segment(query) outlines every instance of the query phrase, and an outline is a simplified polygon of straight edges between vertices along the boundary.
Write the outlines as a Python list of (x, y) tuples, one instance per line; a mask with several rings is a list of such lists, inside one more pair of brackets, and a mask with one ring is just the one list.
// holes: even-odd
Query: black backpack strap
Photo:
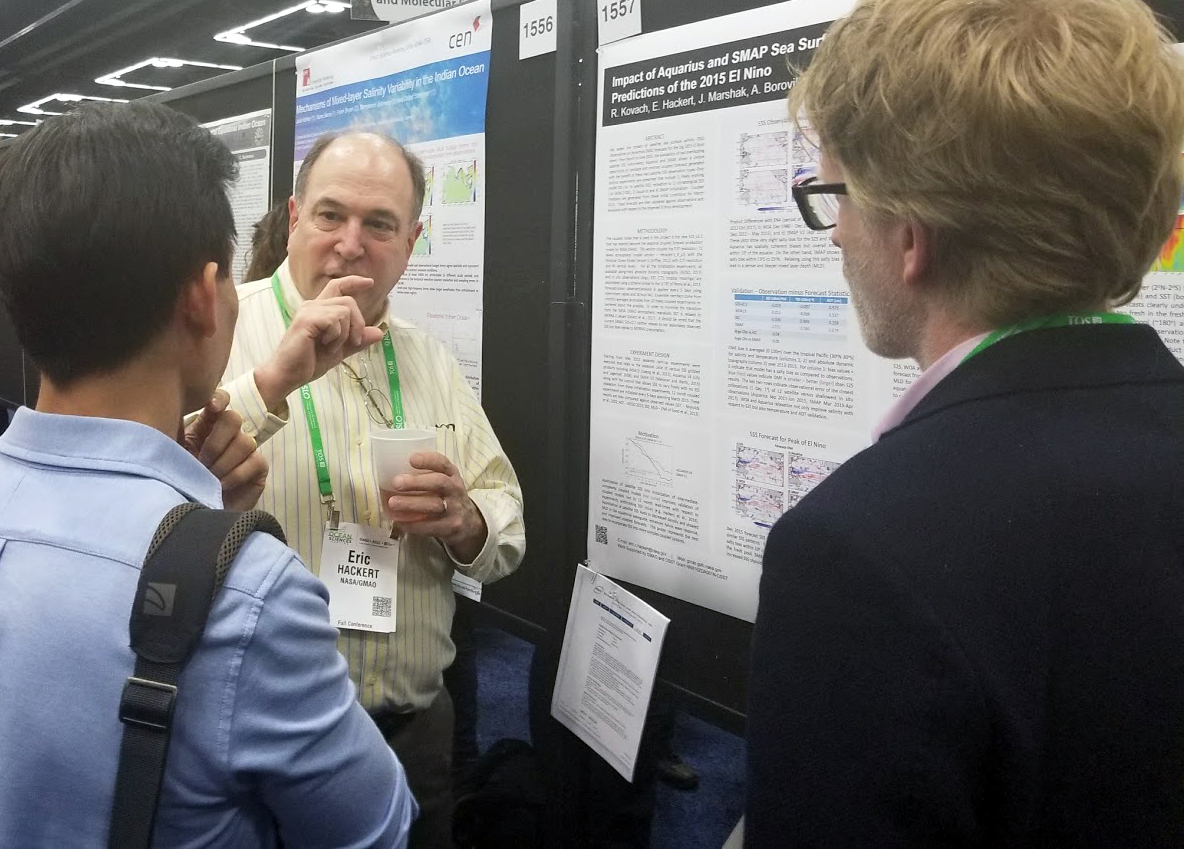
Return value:
[(123, 730), (108, 846), (123, 849), (149, 848), (168, 750), (179, 675), (201, 637), (214, 598), (236, 554), (251, 532), (258, 530), (285, 541), (277, 521), (264, 511), (237, 512), (205, 509), (200, 504), (186, 503), (173, 508), (162, 520), (152, 540), (138, 584), (129, 624), (131, 647), (137, 656), (134, 673), (126, 682), (118, 711)]

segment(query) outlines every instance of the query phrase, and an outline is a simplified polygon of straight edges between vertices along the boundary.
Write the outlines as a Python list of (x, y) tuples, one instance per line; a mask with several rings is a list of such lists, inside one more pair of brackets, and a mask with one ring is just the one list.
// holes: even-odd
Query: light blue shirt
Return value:
[[(160, 431), (128, 421), (53, 415), (21, 409), (0, 439), (0, 847), (106, 847), (122, 729), (117, 713), (124, 682), (134, 669), (127, 624), (142, 562), (157, 523), (170, 508), (188, 499), (220, 508), (220, 484), (198, 461)], [(358, 703), (328, 615), (327, 591), (288, 548), (266, 534), (254, 534), (241, 549), (213, 606), (202, 640), (180, 678), (174, 728), (155, 832), (156, 846), (270, 847), (281, 837), (286, 847), (402, 847), (417, 809), (398, 761)]]

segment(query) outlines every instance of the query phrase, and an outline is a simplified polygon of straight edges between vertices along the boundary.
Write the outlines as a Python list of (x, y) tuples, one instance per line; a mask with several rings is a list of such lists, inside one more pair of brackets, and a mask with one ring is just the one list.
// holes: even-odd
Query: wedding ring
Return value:
[(441, 515), (446, 515), (447, 511), (447, 503), (446, 498), (440, 497), (441, 505)]

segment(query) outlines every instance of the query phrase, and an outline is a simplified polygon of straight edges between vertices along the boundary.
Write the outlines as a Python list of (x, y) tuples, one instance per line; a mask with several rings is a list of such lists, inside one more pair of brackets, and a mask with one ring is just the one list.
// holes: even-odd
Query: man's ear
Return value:
[(298, 218), (298, 205), (295, 196), (290, 196), (288, 202), (289, 226), (289, 237), (295, 229)]
[(214, 262), (207, 262), (199, 273), (195, 275), (183, 286), (177, 307), (178, 317), (185, 325), (203, 338), (212, 336), (216, 333), (218, 317), (217, 313), (218, 299), (219, 265)]
[(409, 258), (414, 249), (414, 246), (423, 229), (423, 221), (417, 221), (410, 234), (407, 249)]
[(916, 289), (924, 286), (931, 275), (935, 258), (936, 242), (933, 232), (928, 226), (914, 222), (906, 222), (901, 225), (898, 233), (902, 259), (902, 278), (905, 284), (911, 288)]

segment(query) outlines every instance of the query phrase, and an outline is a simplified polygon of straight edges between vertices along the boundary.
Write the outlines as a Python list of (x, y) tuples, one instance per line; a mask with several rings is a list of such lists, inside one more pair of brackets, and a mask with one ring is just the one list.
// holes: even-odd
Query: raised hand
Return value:
[(316, 298), (305, 302), (292, 317), (292, 321), (271, 358), (254, 371), (255, 382), (268, 410), (275, 411), (281, 408), (286, 397), (302, 385), (317, 379), (344, 359), (382, 339), (382, 330), (367, 325), (353, 295), (372, 286), (371, 278), (348, 276), (331, 280)]
[(234, 510), (248, 510), (254, 507), (263, 491), (269, 470), (266, 460), (258, 453), (255, 440), (242, 431), (242, 417), (235, 411), (228, 409), (229, 397), (225, 390), (218, 389), (211, 400), (179, 434), (179, 440), (185, 448), (209, 469), (221, 481), (224, 507)]

